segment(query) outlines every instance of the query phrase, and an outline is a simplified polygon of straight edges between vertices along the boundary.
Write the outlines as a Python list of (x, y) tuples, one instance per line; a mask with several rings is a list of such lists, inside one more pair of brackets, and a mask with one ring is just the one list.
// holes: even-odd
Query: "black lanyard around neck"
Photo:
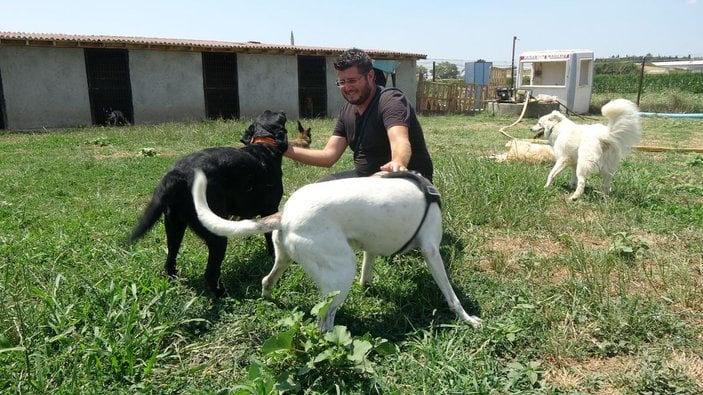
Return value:
[(355, 160), (361, 147), (361, 145), (367, 126), (369, 119), (375, 111), (378, 106), (378, 103), (382, 94), (388, 91), (394, 90), (399, 91), (401, 90), (392, 86), (387, 88), (379, 89), (378, 88), (375, 95), (371, 102), (362, 115), (361, 125), (356, 131), (355, 140), (353, 150)]

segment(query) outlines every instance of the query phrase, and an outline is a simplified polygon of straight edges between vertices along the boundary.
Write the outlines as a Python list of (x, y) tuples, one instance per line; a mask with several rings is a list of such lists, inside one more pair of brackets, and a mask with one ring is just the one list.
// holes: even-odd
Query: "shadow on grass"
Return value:
[[(256, 298), (260, 296), (261, 288), (261, 280), (270, 270), (273, 265), (273, 256), (268, 255), (265, 248), (254, 250), (254, 255), (233, 257), (227, 256), (222, 263), (220, 280), (226, 289), (227, 295), (224, 297), (239, 299), (252, 298)], [(206, 284), (204, 278), (202, 271), (198, 276), (191, 276), (184, 280), (184, 284), (193, 289), (196, 293), (203, 295), (214, 296)]]
[[(385, 308), (382, 313), (360, 318), (358, 314), (342, 307), (336, 317), (335, 323), (339, 325), (346, 325), (352, 333), (357, 334), (369, 333), (373, 336), (386, 338), (391, 341), (397, 341), (404, 340), (410, 332), (420, 329), (424, 329), (434, 325), (465, 325), (470, 329), (470, 324), (457, 320), (456, 316), (449, 308), (440, 290), (436, 285), (431, 275), (427, 272), (419, 272), (408, 279), (417, 286), (414, 291), (400, 294), (395, 289), (379, 282), (374, 283), (364, 294), (364, 298), (376, 298), (393, 301), (384, 304)], [(477, 303), (457, 286), (452, 285), (467, 314), (480, 316), (480, 308)]]
[[(355, 334), (369, 333), (393, 341), (403, 340), (408, 333), (434, 325), (457, 324), (472, 328), (469, 324), (459, 320), (449, 308), (445, 298), (430, 272), (428, 266), (419, 250), (414, 250), (401, 256), (388, 257), (377, 260), (374, 281), (368, 289), (362, 291), (357, 285), (352, 292), (363, 292), (363, 299), (370, 298), (376, 299), (383, 307), (380, 312), (360, 318), (358, 311), (363, 309), (342, 308), (338, 313), (335, 322), (347, 326)], [(451, 234), (445, 233), (440, 250), (446, 269), (449, 256), (454, 260), (462, 260), (464, 247), (462, 243)], [(471, 290), (464, 291), (452, 278), (451, 274), (447, 272), (450, 283), (466, 312), (480, 317), (481, 313), (480, 307), (471, 295)], [(378, 272), (395, 273), (394, 278), (385, 282)]]
[[(407, 254), (377, 259), (373, 283), (365, 290), (355, 284), (350, 296), (338, 313), (335, 322), (339, 325), (345, 325), (355, 334), (367, 333), (393, 341), (403, 340), (410, 332), (435, 325), (450, 324), (460, 324), (455, 315), (449, 308), (441, 291), (435, 282), (423, 257), (419, 250), (413, 250)], [(452, 235), (445, 232), (440, 250), (446, 267), (450, 260), (462, 260), (464, 245)], [(480, 310), (478, 306), (448, 274), (453, 288), (468, 314), (480, 315)]]
[(204, 274), (205, 263), (203, 262), (203, 270), (198, 272), (198, 275), (180, 278), (184, 285), (192, 289), (195, 293), (204, 297), (211, 298), (212, 304), (208, 312), (202, 317), (214, 323), (220, 320), (222, 315), (236, 310), (239, 300), (252, 300), (259, 299), (261, 294), (261, 280), (270, 270), (273, 265), (273, 256), (268, 254), (262, 243), (262, 248), (249, 248), (246, 253), (235, 253), (233, 248), (228, 248), (228, 253), (222, 263), (220, 280), (226, 290), (226, 295), (222, 297), (216, 297), (206, 284)]
[[(358, 335), (366, 333), (393, 341), (401, 340), (414, 330), (440, 324), (462, 324), (449, 308), (443, 295), (432, 277), (428, 267), (418, 249), (403, 255), (377, 259), (374, 281), (369, 288), (363, 290), (355, 283), (351, 293), (336, 315), (335, 325), (346, 325), (353, 334)], [(284, 318), (285, 311), (292, 312), (296, 309), (308, 313), (320, 300), (318, 292), (307, 275), (300, 270), (294, 271), (295, 265), (288, 269), (274, 291), (274, 300), (270, 302), (261, 299), (261, 280), (271, 269), (274, 257), (267, 255), (265, 248), (255, 248), (248, 251), (254, 255), (240, 254), (237, 258), (225, 258), (221, 280), (227, 290), (227, 297), (217, 298), (210, 292), (201, 276), (190, 277), (183, 282), (200, 294), (213, 298), (212, 307), (203, 318), (215, 323), (225, 315), (242, 307), (239, 301), (248, 300), (259, 306), (273, 302), (274, 307), (284, 312), (279, 318)], [(440, 250), (446, 266), (447, 256), (452, 256), (454, 260), (461, 259), (463, 247), (460, 241), (446, 233)], [(480, 316), (480, 309), (476, 302), (455, 283), (450, 278), (450, 283), (468, 314)], [(384, 279), (382, 272), (393, 278)], [(376, 311), (370, 312), (371, 306), (377, 306)]]

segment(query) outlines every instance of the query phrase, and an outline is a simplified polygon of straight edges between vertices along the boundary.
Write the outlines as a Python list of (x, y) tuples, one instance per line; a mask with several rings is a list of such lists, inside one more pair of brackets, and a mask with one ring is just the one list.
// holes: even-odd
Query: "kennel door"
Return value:
[(92, 123), (96, 125), (106, 125), (108, 114), (112, 111), (121, 111), (130, 124), (134, 124), (134, 120), (129, 65), (128, 51), (124, 49), (100, 49), (93, 48), (84, 50)]

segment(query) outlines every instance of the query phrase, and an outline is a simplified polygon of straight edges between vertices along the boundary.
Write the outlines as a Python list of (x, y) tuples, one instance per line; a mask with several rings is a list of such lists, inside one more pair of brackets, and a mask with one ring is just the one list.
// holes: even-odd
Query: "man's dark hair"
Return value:
[(334, 63), (335, 70), (345, 70), (353, 66), (356, 66), (360, 73), (365, 75), (373, 68), (372, 61), (368, 54), (363, 50), (356, 48), (352, 48), (343, 52)]

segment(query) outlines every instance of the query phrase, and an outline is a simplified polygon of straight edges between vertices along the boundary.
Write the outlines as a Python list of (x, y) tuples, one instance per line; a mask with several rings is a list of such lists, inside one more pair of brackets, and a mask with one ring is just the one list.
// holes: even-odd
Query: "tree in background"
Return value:
[(459, 72), (458, 67), (456, 64), (446, 61), (435, 64), (435, 79), (459, 79)]
[(422, 65), (418, 65), (417, 68), (417, 73), (420, 79), (422, 80), (426, 79), (429, 74), (428, 73), (428, 68)]
[(619, 59), (615, 58), (616, 59), (596, 59), (594, 65), (594, 71), (595, 75), (622, 75), (637, 74), (640, 68), (637, 63), (639, 63), (633, 58), (623, 58)]

